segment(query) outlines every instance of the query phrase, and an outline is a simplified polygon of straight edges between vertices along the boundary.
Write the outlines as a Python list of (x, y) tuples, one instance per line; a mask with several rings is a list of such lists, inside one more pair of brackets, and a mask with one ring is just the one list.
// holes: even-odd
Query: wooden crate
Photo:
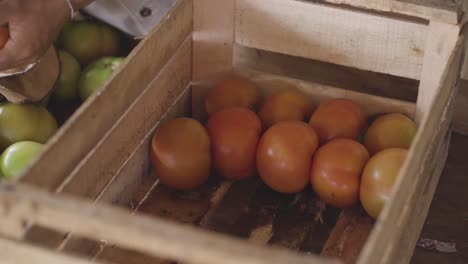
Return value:
[[(253, 0), (179, 0), (161, 24), (134, 50), (121, 70), (102, 92), (93, 97), (83, 111), (56, 140), (62, 143), (50, 146), (40, 162), (15, 183), (0, 183), (0, 232), (6, 237), (0, 241), (0, 256), (15, 263), (88, 263), (93, 260), (111, 263), (264, 263), (408, 263), (425, 218), (447, 154), (448, 141), (464, 48), (461, 7), (449, 4), (441, 6), (435, 1), (385, 1), (345, 0), (341, 1)], [(193, 116), (203, 120), (202, 100), (208, 89), (225, 74), (233, 71), (248, 77), (257, 83), (266, 95), (278, 89), (294, 86), (310, 95), (314, 104), (335, 97), (351, 98), (361, 103), (369, 116), (390, 112), (403, 112), (416, 119), (419, 130), (394, 192), (394, 198), (386, 206), (380, 218), (374, 222), (359, 207), (343, 210), (324, 208), (309, 189), (296, 197), (277, 194), (267, 188), (256, 178), (238, 182), (219, 181), (215, 176), (203, 187), (188, 193), (176, 192), (160, 185), (149, 164), (148, 155), (150, 138), (161, 122), (179, 116)], [(70, 148), (78, 148), (72, 156), (63, 154)]]

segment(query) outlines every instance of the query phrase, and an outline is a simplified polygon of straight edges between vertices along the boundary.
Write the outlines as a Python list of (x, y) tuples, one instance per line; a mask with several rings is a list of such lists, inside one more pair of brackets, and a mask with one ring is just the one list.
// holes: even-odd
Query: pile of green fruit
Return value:
[[(17, 104), (6, 101), (0, 102), (0, 178), (11, 180), (17, 178), (36, 159), (43, 149), (44, 144), (55, 134), (59, 126), (59, 116), (63, 115), (74, 101), (83, 102), (103, 86), (125, 59), (122, 55), (122, 44), (121, 33), (115, 29), (101, 22), (92, 20), (72, 21), (65, 26), (56, 42), (60, 63), (60, 76), (55, 85), (49, 105), (37, 103), (29, 103)], [(53, 104), (61, 106), (53, 112), (51, 109)]]
[(74, 21), (67, 24), (63, 29), (56, 43), (61, 64), (61, 73), (51, 99), (60, 102), (66, 102), (77, 98), (78, 96), (83, 102), (95, 92), (104, 85), (114, 72), (122, 63), (125, 59), (121, 55), (121, 37), (120, 32), (106, 24), (91, 20), (86, 20), (82, 21)]

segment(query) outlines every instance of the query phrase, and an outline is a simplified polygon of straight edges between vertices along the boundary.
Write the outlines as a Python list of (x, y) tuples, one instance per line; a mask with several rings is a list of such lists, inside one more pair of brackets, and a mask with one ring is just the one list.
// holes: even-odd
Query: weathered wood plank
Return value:
[[(0, 249), (1, 261), (2, 263), (23, 264), (45, 264), (43, 263), (52, 264), (89, 264), (89, 262), (78, 258), (64, 255), (54, 252), (45, 250), (37, 247), (6, 240), (0, 238)], [(105, 264), (102, 262), (94, 262), (97, 264)]]
[(335, 7), (300, 1), (293, 1), (271, 0), (266, 6), (262, 0), (238, 0), (236, 10), (236, 18), (235, 39), (236, 43), (249, 47), (296, 56), (314, 59), (336, 64), (416, 79), (420, 78), (427, 29), (427, 25), (371, 14), (367, 14)]

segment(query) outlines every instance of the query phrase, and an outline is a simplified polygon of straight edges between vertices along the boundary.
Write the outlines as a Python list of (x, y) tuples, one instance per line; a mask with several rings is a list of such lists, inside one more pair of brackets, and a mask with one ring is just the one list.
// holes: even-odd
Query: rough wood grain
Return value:
[(426, 25), (376, 15), (361, 13), (349, 10), (300, 1), (293, 1), (271, 0), (266, 6), (262, 0), (237, 0), (235, 42), (248, 47), (324, 61), (356, 68), (406, 77), (414, 79), (419, 79), (421, 71), (427, 29)]

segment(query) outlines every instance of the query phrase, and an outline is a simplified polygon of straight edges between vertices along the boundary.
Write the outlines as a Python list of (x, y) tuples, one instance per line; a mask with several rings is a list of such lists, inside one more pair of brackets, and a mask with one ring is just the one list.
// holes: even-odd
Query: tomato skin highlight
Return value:
[(360, 198), (361, 203), (366, 211), (372, 218), (377, 219), (385, 205), (391, 197), (391, 193), (394, 185), (398, 177), (401, 168), (408, 154), (408, 150), (399, 148), (390, 148), (379, 152), (372, 157), (367, 164), (364, 169), (361, 181)]
[(285, 91), (277, 92), (267, 97), (263, 103), (259, 111), (259, 115), (262, 121), (264, 128), (268, 128), (277, 123), (283, 121), (295, 120), (298, 121), (304, 121), (311, 114), (312, 110), (312, 105), (308, 98), (302, 94), (298, 91), (294, 90), (287, 90)]
[(0, 49), (2, 49), (4, 47), (8, 40), (10, 36), (9, 34), (9, 30), (7, 26), (0, 26)]
[(371, 124), (366, 132), (364, 139), (364, 143), (371, 154), (374, 154), (385, 149), (392, 148), (400, 148), (409, 149), (417, 131), (417, 127), (413, 120), (403, 114), (397, 113), (393, 113), (391, 114), (383, 115), (379, 117)]
[(212, 115), (207, 122), (206, 126), (211, 140), (211, 145), (214, 168), (218, 175), (231, 180), (237, 180), (246, 178), (256, 174), (255, 158), (257, 146), (262, 128), (260, 119), (254, 112), (244, 107), (232, 107), (217, 112)]
[(312, 157), (318, 146), (318, 136), (312, 128), (305, 123), (298, 121), (283, 121), (274, 125), (266, 131), (260, 140), (257, 151), (257, 167), (260, 178), (264, 181), (264, 183), (274, 190), (281, 193), (295, 193), (304, 189), (309, 182), (311, 163)]
[(320, 198), (328, 204), (338, 208), (346, 208), (355, 205), (359, 199), (360, 179), (362, 171), (369, 158), (369, 154), (366, 148), (356, 141), (348, 139), (335, 139), (324, 145), (317, 150), (312, 163), (311, 182), (312, 188)]
[(367, 123), (366, 116), (364, 111), (361, 106), (351, 100), (338, 98), (340, 99), (333, 99), (326, 102), (322, 103), (312, 115), (309, 121), (309, 123), (315, 130), (318, 133), (321, 143), (325, 143), (338, 138), (344, 138), (357, 140)]
[(190, 190), (204, 183), (210, 176), (211, 163), (210, 140), (207, 132), (204, 126), (194, 119), (185, 118), (177, 118), (162, 124), (153, 136), (151, 145), (150, 156), (153, 167), (157, 175), (162, 183), (172, 188), (180, 190)]
[(248, 79), (238, 76), (231, 76), (224, 79), (209, 91), (205, 99), (205, 109), (208, 115), (209, 116), (218, 111), (233, 107), (245, 107), (253, 110), (257, 105), (260, 100), (260, 92), (257, 86)]

